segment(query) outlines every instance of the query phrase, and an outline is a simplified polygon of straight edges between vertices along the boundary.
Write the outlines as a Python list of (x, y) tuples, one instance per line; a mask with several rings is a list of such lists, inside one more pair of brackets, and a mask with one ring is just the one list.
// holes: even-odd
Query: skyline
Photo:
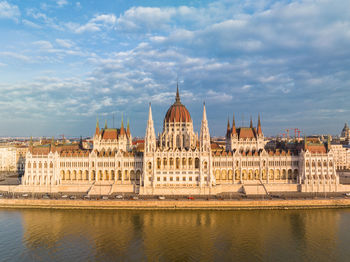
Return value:
[(348, 118), (350, 108), (348, 104), (350, 78), (348, 72), (350, 56), (350, 5), (345, 1), (224, 1), (169, 1), (66, 1), (0, 1), (0, 29), (6, 37), (0, 41), (0, 108), (0, 136), (57, 136), (62, 133), (71, 136), (92, 136), (97, 116), (102, 126), (107, 118), (111, 127), (114, 114), (115, 127), (119, 127), (122, 114), (130, 119), (131, 132), (133, 136), (144, 136), (147, 121), (148, 103), (152, 103), (153, 116), (156, 132), (161, 132), (163, 120), (167, 109), (174, 102), (177, 78), (182, 102), (190, 112), (196, 132), (198, 133), (202, 116), (202, 105), (205, 100), (211, 136), (225, 136), (228, 116), (231, 124), (234, 112), (237, 125), (241, 125), (243, 113), (246, 127), (252, 114), (255, 126), (260, 112), (263, 132), (267, 136), (283, 133), (286, 128), (300, 128), (303, 134), (310, 135), (316, 133), (339, 134)]

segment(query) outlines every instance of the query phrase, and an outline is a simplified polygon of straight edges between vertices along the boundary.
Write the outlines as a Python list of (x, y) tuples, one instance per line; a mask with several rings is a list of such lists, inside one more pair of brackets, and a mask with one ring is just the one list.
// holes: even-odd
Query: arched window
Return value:
[(195, 161), (195, 168), (198, 169), (199, 167), (199, 158), (196, 158)]
[(161, 167), (161, 159), (159, 158), (157, 158), (157, 168), (160, 169)]
[(179, 147), (177, 148), (181, 147), (181, 144), (180, 141), (181, 143), (180, 139), (180, 135), (177, 135), (176, 138), (176, 147)]
[(176, 158), (176, 169), (179, 169), (180, 167), (180, 159), (178, 158)]

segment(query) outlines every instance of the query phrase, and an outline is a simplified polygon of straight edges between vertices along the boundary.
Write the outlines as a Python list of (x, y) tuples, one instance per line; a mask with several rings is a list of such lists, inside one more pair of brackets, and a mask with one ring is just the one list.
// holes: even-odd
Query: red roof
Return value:
[(118, 138), (118, 130), (116, 129), (103, 129), (102, 134), (102, 139), (113, 139), (113, 140)]
[(237, 128), (237, 130), (239, 138), (246, 138), (244, 139), (248, 138), (251, 139), (255, 138), (255, 135), (256, 133), (254, 128), (240, 127), (242, 128)]
[(307, 150), (312, 153), (325, 153), (327, 152), (326, 148), (324, 144), (314, 145), (316, 144), (309, 145), (311, 144), (307, 144), (306, 147)]
[(184, 105), (181, 103), (178, 88), (177, 90), (175, 102), (168, 110), (165, 116), (164, 122), (192, 122), (190, 114)]

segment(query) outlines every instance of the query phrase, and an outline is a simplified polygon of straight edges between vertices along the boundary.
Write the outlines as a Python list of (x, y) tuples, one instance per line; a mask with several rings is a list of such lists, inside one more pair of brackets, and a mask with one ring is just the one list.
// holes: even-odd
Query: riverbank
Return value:
[(244, 210), (267, 209), (303, 209), (326, 208), (346, 208), (350, 207), (350, 199), (345, 198), (343, 199), (315, 199), (281, 200), (63, 200), (41, 199), (0, 199), (0, 208), (33, 208), (56, 209), (120, 209), (161, 210), (165, 210), (169, 209), (174, 210)]

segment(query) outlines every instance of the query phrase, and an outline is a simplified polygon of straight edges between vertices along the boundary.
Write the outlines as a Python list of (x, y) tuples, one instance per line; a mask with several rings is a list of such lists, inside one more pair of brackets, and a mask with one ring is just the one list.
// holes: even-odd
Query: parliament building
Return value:
[(90, 195), (121, 193), (134, 193), (148, 195), (205, 195), (240, 192), (262, 194), (273, 192), (339, 192), (339, 178), (336, 173), (334, 156), (329, 144), (313, 139), (288, 143), (281, 143), (273, 148), (269, 147), (263, 134), (260, 116), (255, 127), (251, 119), (249, 127), (237, 127), (233, 116), (232, 123), (227, 123), (225, 144), (220, 148), (212, 141), (204, 103), (199, 137), (194, 131), (192, 118), (188, 110), (182, 103), (177, 89), (175, 101), (165, 114), (162, 133), (156, 136), (153, 121), (151, 105), (149, 105), (148, 119), (143, 145), (138, 147), (134, 145), (128, 121), (126, 129), (122, 120), (120, 128), (100, 128), (97, 120), (92, 149), (86, 149), (80, 144), (71, 144), (57, 145), (54, 141), (44, 146), (35, 146), (31, 144), (26, 157), (26, 165), (21, 187), (40, 192), (85, 192)]

